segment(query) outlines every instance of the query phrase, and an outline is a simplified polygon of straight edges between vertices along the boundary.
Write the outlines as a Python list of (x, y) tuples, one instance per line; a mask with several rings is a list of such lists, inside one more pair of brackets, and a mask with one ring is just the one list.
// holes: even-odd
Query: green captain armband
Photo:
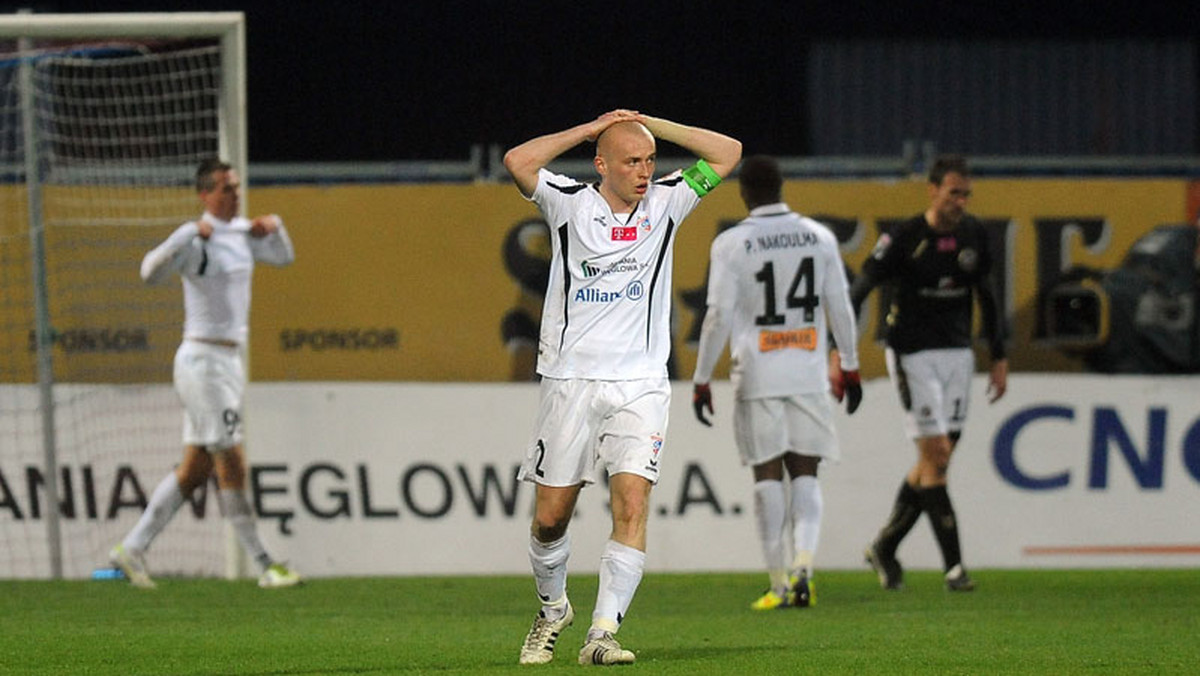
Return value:
[(722, 178), (701, 158), (693, 166), (683, 170), (682, 175), (685, 182), (700, 197), (704, 197), (722, 182)]

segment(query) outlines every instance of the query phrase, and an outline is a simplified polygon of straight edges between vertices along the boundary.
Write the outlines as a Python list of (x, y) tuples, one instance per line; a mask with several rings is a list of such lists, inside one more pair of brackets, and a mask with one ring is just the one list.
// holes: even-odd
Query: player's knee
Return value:
[(789, 475), (792, 479), (802, 476), (809, 476), (816, 477), (818, 474), (818, 468), (820, 461), (820, 457), (792, 453), (788, 453), (785, 457), (785, 461)]
[(531, 531), (533, 535), (539, 542), (548, 543), (556, 541), (560, 539), (566, 534), (567, 526), (567, 522), (557, 522), (547, 523), (535, 519)]
[(536, 510), (532, 525), (532, 531), (535, 537), (541, 542), (552, 542), (558, 540), (566, 533), (570, 519), (570, 513), (563, 513), (559, 510), (540, 505)]
[(640, 495), (629, 496), (619, 501), (613, 500), (612, 516), (614, 532), (619, 533), (634, 533), (644, 529), (649, 517), (647, 497)]

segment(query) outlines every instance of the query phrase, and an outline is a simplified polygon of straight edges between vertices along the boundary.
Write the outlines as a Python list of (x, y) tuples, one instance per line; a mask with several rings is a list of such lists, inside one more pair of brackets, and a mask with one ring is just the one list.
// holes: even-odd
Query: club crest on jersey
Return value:
[(636, 227), (648, 233), (651, 229), (651, 224), (648, 216), (642, 216), (636, 224)]
[(959, 265), (964, 271), (973, 272), (978, 267), (979, 261), (979, 256), (976, 250), (969, 248), (964, 248), (958, 255), (958, 261)]
[(637, 227), (630, 227), (614, 226), (611, 230), (611, 241), (636, 241), (638, 237), (638, 231)]

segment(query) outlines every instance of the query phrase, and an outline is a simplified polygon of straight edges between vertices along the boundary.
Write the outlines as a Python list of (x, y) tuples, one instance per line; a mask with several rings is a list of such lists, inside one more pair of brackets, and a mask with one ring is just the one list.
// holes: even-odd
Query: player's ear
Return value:
[(597, 172), (601, 177), (605, 176), (606, 172), (606, 165), (604, 159), (598, 152), (594, 157), (593, 163), (595, 168)]

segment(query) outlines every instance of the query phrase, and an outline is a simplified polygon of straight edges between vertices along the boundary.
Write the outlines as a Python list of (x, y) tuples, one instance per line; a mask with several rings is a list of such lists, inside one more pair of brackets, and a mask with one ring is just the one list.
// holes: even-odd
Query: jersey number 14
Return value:
[[(814, 271), (814, 262), (812, 257), (805, 257), (801, 261), (794, 275), (785, 299), (786, 309), (802, 308), (804, 311), (803, 318), (806, 323), (811, 323), (814, 319), (815, 311), (819, 304), (819, 297), (815, 294)], [(773, 261), (767, 261), (755, 275), (755, 279), (763, 285), (764, 299), (764, 313), (755, 317), (756, 325), (769, 326), (784, 324), (787, 317), (778, 311)]]

